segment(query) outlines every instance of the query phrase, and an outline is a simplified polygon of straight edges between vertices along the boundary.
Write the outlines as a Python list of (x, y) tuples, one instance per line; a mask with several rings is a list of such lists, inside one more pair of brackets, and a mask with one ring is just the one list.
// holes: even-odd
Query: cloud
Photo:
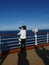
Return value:
[(34, 28), (41, 29), (49, 29), (49, 24), (47, 23), (42, 23), (44, 24), (40, 23), (42, 24), (32, 24), (27, 27), (31, 29), (33, 28), (34, 30)]
[(19, 21), (13, 23), (13, 24), (1, 25), (0, 26), (0, 30), (15, 30), (19, 29), (19, 26), (26, 25), (27, 27), (27, 29), (37, 28), (38, 29), (49, 29), (49, 24), (47, 23), (43, 23), (43, 24), (41, 23), (37, 24), (39, 23), (35, 24), (37, 23), (34, 24), (30, 23), (25, 23), (27, 22), (21, 20)]
[(23, 21), (18, 21), (17, 23), (21, 24), (25, 22)]
[(49, 28), (49, 24), (42, 24), (41, 26), (44, 28)]
[(45, 24), (40, 24), (35, 27), (38, 27), (40, 29), (49, 29), (49, 24), (47, 23), (43, 23)]
[(25, 25), (24, 21), (18, 21), (12, 24), (2, 25), (0, 25), (0, 30), (16, 30), (20, 27), (18, 26), (22, 26), (24, 23)]

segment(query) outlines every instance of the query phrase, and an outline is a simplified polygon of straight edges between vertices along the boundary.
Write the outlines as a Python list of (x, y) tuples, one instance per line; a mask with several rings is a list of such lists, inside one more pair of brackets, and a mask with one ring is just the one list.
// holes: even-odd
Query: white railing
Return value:
[(49, 37), (48, 36), (49, 34), (47, 32), (47, 42), (48, 44), (48, 39)]
[(0, 37), (0, 45), (1, 43), (1, 35)]
[[(37, 45), (41, 43), (41, 44), (46, 43), (48, 44), (49, 42), (49, 33), (45, 33), (47, 34), (42, 35), (44, 34), (39, 35), (41, 34), (37, 35), (39, 34), (34, 34), (34, 36), (28, 36), (26, 40), (26, 46), (35, 45)], [(2, 36), (0, 36), (0, 50), (1, 52), (1, 47), (2, 47), (4, 51), (4, 47), (6, 49), (13, 49), (21, 47), (20, 46), (20, 44), (18, 42), (18, 37), (12, 37), (6, 38), (2, 38)], [(7, 47), (6, 48), (6, 46), (7, 46)]]

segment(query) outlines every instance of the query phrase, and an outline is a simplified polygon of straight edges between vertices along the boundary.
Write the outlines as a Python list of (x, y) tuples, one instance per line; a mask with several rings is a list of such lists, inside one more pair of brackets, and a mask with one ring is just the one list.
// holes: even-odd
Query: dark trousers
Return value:
[(25, 45), (26, 39), (21, 39), (21, 52), (25, 51), (26, 50)]

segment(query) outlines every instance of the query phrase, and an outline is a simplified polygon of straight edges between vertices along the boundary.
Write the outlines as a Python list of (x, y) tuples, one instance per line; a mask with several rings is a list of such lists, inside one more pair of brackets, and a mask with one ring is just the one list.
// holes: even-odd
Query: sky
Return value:
[(0, 30), (17, 30), (19, 26), (26, 25), (27, 27), (27, 29), (31, 29), (35, 28), (42, 29), (49, 29), (49, 0), (0, 0)]

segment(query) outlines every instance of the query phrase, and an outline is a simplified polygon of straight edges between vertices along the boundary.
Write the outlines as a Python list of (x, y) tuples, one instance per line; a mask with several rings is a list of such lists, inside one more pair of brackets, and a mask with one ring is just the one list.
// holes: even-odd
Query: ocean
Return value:
[[(5, 35), (12, 34), (16, 34), (20, 31), (18, 30), (14, 30), (10, 31), (0, 31), (0, 35)], [(38, 30), (38, 34), (41, 33), (49, 33), (49, 30), (45, 29), (47, 30)], [(27, 30), (27, 36), (32, 36), (34, 33), (33, 34), (32, 30)]]

